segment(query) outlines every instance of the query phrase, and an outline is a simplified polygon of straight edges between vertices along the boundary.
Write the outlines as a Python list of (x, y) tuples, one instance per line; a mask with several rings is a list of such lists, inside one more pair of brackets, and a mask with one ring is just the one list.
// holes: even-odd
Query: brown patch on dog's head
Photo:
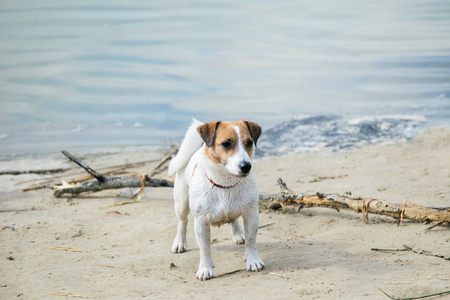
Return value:
[(197, 130), (203, 140), (207, 146), (207, 147), (211, 147), (214, 143), (217, 129), (221, 121), (214, 121), (216, 122), (212, 122), (204, 124), (198, 127)]
[[(225, 165), (229, 157), (233, 156), (238, 151), (240, 141), (250, 158), (253, 152), (253, 148), (261, 134), (261, 127), (257, 124), (249, 121), (229, 122), (222, 122), (218, 121), (213, 122), (207, 123), (198, 127), (198, 131), (206, 145), (205, 150), (208, 157), (212, 162)], [(233, 126), (239, 127), (239, 138), (236, 130)]]
[(248, 130), (254, 142), (256, 148), (257, 144), (257, 141), (259, 138), (262, 132), (262, 129), (260, 125), (256, 123), (244, 120), (243, 122), (247, 125)]

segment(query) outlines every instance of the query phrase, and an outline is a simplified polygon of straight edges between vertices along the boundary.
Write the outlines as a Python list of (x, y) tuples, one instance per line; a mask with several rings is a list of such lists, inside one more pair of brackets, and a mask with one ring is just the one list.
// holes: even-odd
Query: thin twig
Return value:
[(113, 214), (122, 215), (124, 214), (118, 211), (109, 211), (105, 213), (108, 215)]
[(405, 200), (405, 202), (402, 211), (401, 209), (400, 217), (399, 221), (398, 226), (401, 226), (402, 224), (403, 219), (405, 211), (406, 210), (407, 200)]
[(171, 151), (165, 156), (164, 156), (158, 164), (150, 174), (149, 172), (149, 176), (151, 177), (157, 174), (161, 171), (160, 168), (168, 161), (178, 152), (178, 148), (176, 148)]
[(54, 292), (50, 295), (57, 296), (71, 297), (76, 298), (89, 298), (78, 294), (63, 292)]
[(425, 229), (425, 232), (427, 232), (434, 228), (438, 226), (440, 226), (444, 224), (444, 222), (439, 222)]
[(445, 260), (449, 260), (450, 262), (450, 257), (446, 257), (443, 255), (434, 254), (430, 251), (424, 250), (420, 250), (420, 251), (413, 249), (413, 247), (407, 245), (403, 245), (405, 248), (415, 253), (424, 255), (428, 256), (432, 256), (440, 258), (444, 258)]
[[(122, 173), (128, 168), (133, 168), (142, 166), (148, 163), (151, 163), (161, 161), (157, 159), (151, 159), (153, 160), (148, 160), (135, 162), (131, 163), (121, 164), (110, 166), (97, 168), (98, 171), (104, 171), (103, 174), (108, 176), (115, 175)], [(64, 177), (70, 175), (60, 175), (58, 176), (47, 177), (45, 181), (41, 181), (43, 179), (35, 179), (19, 182), (15, 185), (18, 185), (33, 182), (40, 181), (37, 185), (23, 189), (24, 192), (46, 188), (46, 184), (51, 184), (54, 180), (58, 180)], [(84, 177), (73, 179), (67, 183), (73, 183), (88, 180), (92, 178), (92, 176), (82, 176)], [(85, 173), (76, 172), (76, 174), (70, 176), (80, 175)], [(76, 168), (70, 168), (66, 170), (72, 170)]]
[(267, 224), (259, 226), (259, 229), (265, 228), (271, 226), (275, 224), (276, 223), (271, 223)]
[(62, 153), (72, 161), (77, 164), (84, 169), (91, 175), (95, 178), (101, 183), (105, 181), (105, 180), (104, 176), (100, 174), (88, 166), (87, 164), (80, 160), (76, 158), (65, 150), (62, 151)]
[(125, 267), (116, 266), (108, 265), (102, 265), (98, 264), (93, 266), (106, 267), (111, 268), (124, 269), (128, 269)]
[(39, 208), (31, 207), (33, 208), (25, 209), (14, 209), (0, 210), (0, 213), (10, 212), (14, 212), (31, 211), (40, 211), (44, 209)]
[(362, 199), (363, 204), (362, 209), (363, 219), (365, 224), (368, 224), (368, 206), (366, 204), (365, 199)]
[(0, 228), (0, 232), (1, 231), (8, 229), (13, 230), (11, 231), (15, 231), (17, 230), (13, 227), (9, 226), (3, 226)]
[(241, 272), (247, 270), (245, 269), (239, 269), (237, 270), (232, 271), (224, 273), (223, 273), (217, 276), (218, 277), (220, 277), (236, 273)]
[(184, 279), (183, 277), (175, 273), (171, 272), (168, 273), (179, 278)]
[(49, 247), (49, 249), (53, 250), (68, 251), (73, 252), (86, 253), (90, 253), (87, 251), (81, 250), (81, 249), (66, 247)]
[(371, 248), (370, 250), (372, 251), (387, 252), (405, 251), (410, 251), (410, 249), (404, 248), (396, 248), (390, 249), (392, 248)]
[(450, 260), (450, 257), (446, 257), (442, 255), (434, 254), (430, 251), (424, 250), (420, 250), (420, 251), (413, 249), (413, 247), (407, 245), (403, 245), (404, 248), (396, 248), (392, 249), (386, 248), (371, 248), (372, 251), (389, 252), (407, 251), (411, 251), (417, 254), (427, 255), (428, 256), (432, 256), (440, 258), (444, 258), (446, 260)]
[(269, 274), (280, 277), (285, 279), (286, 282), (288, 279), (289, 278), (284, 275), (278, 274), (279, 273), (269, 272)]
[(57, 173), (62, 173), (67, 171), (71, 169), (69, 168), (58, 168), (57, 169), (53, 169), (33, 170), (25, 170), (21, 171), (17, 170), (12, 170), (0, 171), (0, 175), (19, 175), (32, 174), (45, 175)]

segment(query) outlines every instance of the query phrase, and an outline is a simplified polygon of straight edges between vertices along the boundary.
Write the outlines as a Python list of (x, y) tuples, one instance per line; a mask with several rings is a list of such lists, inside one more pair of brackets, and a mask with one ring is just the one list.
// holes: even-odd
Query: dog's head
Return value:
[(256, 147), (257, 141), (260, 136), (262, 131), (261, 126), (255, 123), (247, 121), (231, 122), (225, 122), (217, 121), (201, 125), (197, 129), (206, 146), (205, 149), (208, 159), (214, 163), (223, 165), (229, 173), (239, 176), (247, 176), (252, 168), (251, 160), (253, 153), (253, 148)]

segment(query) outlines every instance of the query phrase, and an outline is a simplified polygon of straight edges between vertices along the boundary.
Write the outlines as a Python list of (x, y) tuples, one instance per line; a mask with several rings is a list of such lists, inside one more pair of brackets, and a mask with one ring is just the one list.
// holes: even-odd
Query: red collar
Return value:
[(212, 179), (211, 180), (205, 172), (205, 175), (206, 177), (213, 186), (225, 189), (231, 188), (235, 187), (238, 183), (235, 184), (231, 186), (225, 186), (215, 183)]

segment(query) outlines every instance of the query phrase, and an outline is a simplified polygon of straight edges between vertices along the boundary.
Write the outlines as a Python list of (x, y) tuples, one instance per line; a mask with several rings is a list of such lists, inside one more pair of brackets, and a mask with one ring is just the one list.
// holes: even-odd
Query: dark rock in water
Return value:
[(366, 144), (375, 144), (399, 141), (405, 141), (414, 137), (416, 127), (425, 121), (424, 117), (404, 116), (377, 116), (371, 117), (351, 118), (339, 116), (313, 116), (311, 117), (298, 117), (267, 130), (263, 134), (261, 138), (258, 142), (259, 146), (256, 150), (256, 156), (273, 155), (279, 155), (298, 152), (319, 151), (327, 150), (334, 151), (346, 150)]

